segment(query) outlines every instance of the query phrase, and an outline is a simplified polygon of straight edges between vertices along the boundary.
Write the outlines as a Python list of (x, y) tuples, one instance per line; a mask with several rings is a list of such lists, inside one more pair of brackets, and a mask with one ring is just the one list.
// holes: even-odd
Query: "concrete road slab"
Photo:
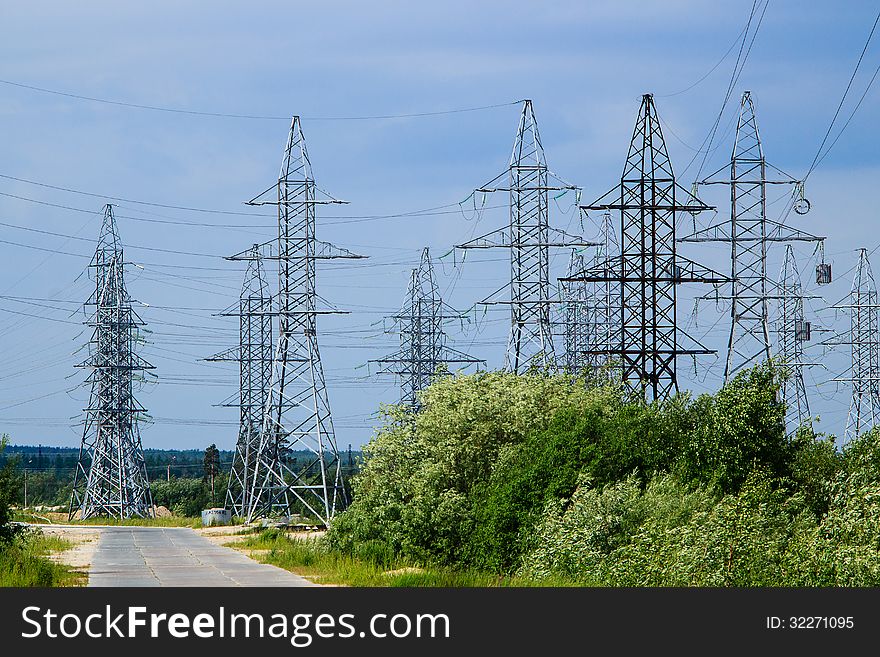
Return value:
[(304, 578), (271, 565), (257, 563), (248, 557), (229, 548), (216, 545), (188, 528), (130, 527), (102, 527), (89, 572), (89, 587), (151, 586), (316, 586)]

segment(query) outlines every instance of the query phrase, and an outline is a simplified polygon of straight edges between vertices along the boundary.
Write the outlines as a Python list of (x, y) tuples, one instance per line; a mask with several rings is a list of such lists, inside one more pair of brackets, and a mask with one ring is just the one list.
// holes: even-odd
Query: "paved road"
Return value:
[(215, 545), (189, 528), (121, 527), (103, 527), (91, 562), (88, 587), (216, 586), (314, 586), (311, 582), (299, 576), (274, 566), (258, 563), (233, 549)]

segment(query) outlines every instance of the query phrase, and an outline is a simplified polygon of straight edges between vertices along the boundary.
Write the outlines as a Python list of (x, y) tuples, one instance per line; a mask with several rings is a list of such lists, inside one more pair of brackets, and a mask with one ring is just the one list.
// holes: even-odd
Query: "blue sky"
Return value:
[[(320, 318), (319, 331), (340, 448), (369, 440), (378, 404), (396, 400), (397, 386), (365, 363), (396, 349), (395, 337), (382, 334), (382, 317), (398, 308), (422, 247), (429, 246), (436, 258), (464, 240), (505, 223), (504, 199), (490, 199), (482, 215), (454, 205), (505, 168), (516, 129), (519, 99), (532, 98), (550, 168), (583, 189), (583, 202), (599, 197), (619, 179), (641, 93), (654, 93), (675, 170), (688, 187), (698, 165), (687, 168), (721, 108), (737, 49), (719, 63), (744, 27), (753, 2), (665, 1), (634, 2), (331, 3), (154, 2), (149, 4), (32, 2), (0, 7), (0, 80), (130, 103), (212, 112), (284, 117), (300, 113), (318, 186), (351, 204), (320, 209), (318, 237), (370, 256), (370, 260), (328, 265), (319, 272), (319, 294), (350, 314)], [(236, 300), (244, 268), (221, 258), (273, 236), (273, 217), (221, 213), (259, 211), (241, 204), (274, 183), (290, 120), (233, 119), (152, 111), (74, 99), (0, 83), (0, 174), (95, 194), (91, 196), (0, 178), (0, 423), (14, 443), (79, 444), (78, 415), (87, 398), (80, 362), (87, 337), (79, 307), (91, 288), (84, 271), (100, 227), (100, 210), (109, 195), (118, 198), (120, 234), (131, 262), (128, 286), (152, 332), (144, 351), (159, 378), (138, 393), (156, 423), (141, 430), (146, 447), (233, 447), (237, 412), (213, 406), (236, 391), (235, 367), (198, 361), (236, 343), (236, 320), (213, 316)], [(872, 2), (806, 3), (772, 0), (703, 172), (715, 171), (728, 159), (739, 94), (751, 89), (768, 161), (798, 177), (804, 175), (824, 134), (876, 15)], [(791, 221), (807, 231), (828, 236), (826, 252), (837, 276), (833, 286), (812, 290), (812, 247), (797, 246), (808, 291), (825, 296), (808, 302), (815, 322), (833, 331), (846, 329), (846, 317), (824, 309), (848, 293), (855, 248), (879, 244), (872, 190), (878, 171), (877, 92), (875, 88), (806, 187), (814, 210)], [(450, 304), (465, 310), (503, 284), (509, 271), (503, 253), (488, 252), (454, 263), (451, 255), (437, 262), (437, 272)], [(813, 348), (825, 365), (807, 372), (808, 393), (822, 430), (841, 434), (850, 392), (828, 381), (846, 366), (848, 353)], [(449, 327), (453, 345), (502, 366), (507, 312), (499, 307), (470, 325)], [(693, 365), (681, 362), (682, 386), (698, 392), (716, 388), (723, 372), (723, 352)], [(721, 349), (728, 334), (724, 315), (705, 305), (692, 334)], [(348, 121), (328, 118), (430, 112), (489, 105), (494, 109), (414, 118)], [(871, 44), (843, 118), (880, 62), (880, 43)], [(553, 208), (552, 225), (582, 232), (570, 195)], [(722, 246), (702, 246), (687, 254), (722, 269), (729, 257)], [(689, 316), (695, 289), (680, 291), (680, 317)], [(712, 189), (704, 198), (726, 212), (724, 190)], [(218, 211), (200, 212), (137, 204), (130, 200)], [(564, 274), (568, 253), (553, 260), (554, 276)], [(782, 248), (770, 252), (770, 272), (779, 271)], [(442, 205), (444, 213), (411, 213)]]

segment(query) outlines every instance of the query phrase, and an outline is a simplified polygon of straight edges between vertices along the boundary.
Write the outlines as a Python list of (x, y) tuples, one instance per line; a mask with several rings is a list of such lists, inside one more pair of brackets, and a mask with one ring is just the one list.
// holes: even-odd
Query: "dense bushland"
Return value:
[(777, 401), (778, 374), (770, 364), (742, 373), (714, 395), (680, 395), (663, 403), (628, 402), (614, 385), (589, 385), (562, 375), (485, 373), (442, 379), (423, 392), (421, 413), (411, 417), (395, 406), (386, 409), (387, 422), (366, 448), (362, 471), (354, 480), (354, 503), (334, 521), (327, 538), (327, 548), (349, 556), (515, 575), (536, 580), (564, 580), (597, 585), (880, 585), (880, 432), (870, 432), (838, 451), (832, 441), (803, 428), (795, 437), (786, 437), (783, 406)]

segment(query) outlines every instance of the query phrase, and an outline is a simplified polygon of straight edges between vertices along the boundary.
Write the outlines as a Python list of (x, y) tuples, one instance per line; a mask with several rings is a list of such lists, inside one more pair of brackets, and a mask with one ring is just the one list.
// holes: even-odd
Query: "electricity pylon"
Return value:
[[(560, 308), (564, 351), (562, 363), (566, 372), (576, 378), (592, 372), (591, 361), (589, 351), (593, 338), (597, 332), (592, 320), (594, 320), (591, 300), (589, 296), (588, 284), (582, 281), (575, 280), (559, 283)], [(567, 276), (575, 276), (586, 268), (584, 256), (576, 249), (572, 249)]]
[[(587, 357), (592, 368), (597, 372), (603, 370), (610, 375), (613, 367), (613, 361), (609, 355), (620, 324), (620, 283), (615, 280), (610, 270), (605, 268), (606, 277), (604, 281), (587, 283), (589, 287), (587, 293), (591, 301), (588, 306), (589, 314), (589, 345)], [(592, 261), (594, 267), (602, 268), (619, 258), (620, 248), (615, 232), (611, 211), (605, 211), (602, 216), (599, 239)]]
[(224, 311), (221, 315), (239, 317), (239, 345), (207, 360), (214, 361), (230, 361), (239, 363), (239, 391), (236, 399), (226, 401), (221, 405), (238, 407), (240, 411), (240, 423), (226, 495), (226, 507), (232, 509), (235, 515), (244, 517), (250, 509), (257, 453), (259, 449), (261, 427), (271, 381), (272, 367), (272, 299), (263, 270), (260, 245), (254, 244), (251, 251), (237, 308)]
[(834, 306), (847, 310), (850, 316), (850, 331), (848, 341), (842, 343), (851, 347), (851, 364), (848, 377), (840, 377), (833, 380), (848, 383), (852, 389), (852, 398), (845, 428), (845, 440), (850, 440), (875, 427), (880, 416), (880, 343), (878, 315), (878, 293), (868, 257), (867, 249), (859, 249), (859, 259), (852, 285), (848, 304)]
[[(742, 97), (731, 162), (696, 184), (701, 185), (721, 184), (730, 186), (730, 219), (699, 230), (678, 240), (682, 242), (729, 242), (731, 259), (730, 296), (712, 294), (713, 299), (729, 299), (731, 320), (724, 377), (725, 384), (738, 372), (770, 359), (772, 350), (769, 323), (769, 300), (782, 298), (782, 294), (767, 274), (767, 251), (769, 243), (798, 241), (815, 242), (824, 239), (767, 219), (767, 185), (795, 185), (799, 190), (802, 183), (766, 162), (756, 120), (755, 110), (750, 91), (745, 91)], [(768, 166), (781, 174), (781, 178), (767, 179)], [(729, 170), (729, 179), (718, 178)]]
[[(317, 315), (338, 311), (319, 309), (316, 288), (316, 263), (320, 260), (362, 257), (316, 238), (316, 205), (342, 202), (330, 197), (319, 198), (308, 155), (299, 117), (293, 116), (277, 184), (248, 203), (252, 205), (276, 205), (278, 209), (278, 235), (271, 258), (278, 261), (278, 286), (277, 300), (278, 336), (273, 357), (270, 389), (262, 420), (247, 521), (273, 514), (289, 515), (299, 511), (312, 515), (326, 525), (345, 503), (340, 461), (317, 337)], [(306, 461), (298, 466), (289, 455), (298, 451), (307, 453)], [(248, 254), (240, 254), (232, 259), (249, 259)]]
[(786, 426), (794, 430), (811, 420), (809, 405), (803, 375), (803, 368), (808, 364), (804, 362), (804, 343), (810, 340), (811, 324), (804, 319), (804, 298), (800, 276), (791, 245), (787, 245), (779, 282), (781, 296), (779, 317), (777, 323), (779, 350), (779, 357), (784, 374), (781, 384), (780, 395), (786, 406)]
[(119, 518), (152, 517), (154, 512), (138, 424), (139, 416), (146, 411), (134, 398), (134, 374), (153, 367), (135, 353), (139, 327), (145, 325), (133, 309), (125, 286), (123, 252), (111, 204), (104, 207), (103, 221), (96, 252), (89, 266), (95, 281), (95, 291), (85, 305), (95, 307), (92, 316), (85, 324), (93, 328), (88, 358), (78, 366), (91, 370), (87, 380), (91, 387), (89, 403), (85, 411), (84, 431), (75, 472), (69, 511), (69, 520), (78, 514), (82, 520), (100, 515)]
[(401, 381), (401, 393), (400, 404), (413, 413), (420, 409), (419, 392), (427, 387), (438, 376), (450, 374), (447, 366), (451, 364), (469, 365), (485, 362), (446, 346), (447, 336), (443, 328), (444, 321), (463, 318), (461, 314), (443, 302), (434, 275), (434, 269), (427, 246), (422, 252), (419, 267), (412, 270), (408, 292), (401, 310), (391, 318), (399, 333), (400, 349), (396, 353), (374, 361), (386, 366), (381, 372), (397, 375)]
[[(525, 100), (513, 149), (507, 170), (476, 191), (480, 193), (505, 192), (509, 194), (509, 225), (455, 247), (463, 249), (505, 248), (510, 250), (511, 275), (509, 285), (509, 300), (494, 301), (494, 294), (480, 304), (509, 304), (511, 325), (505, 359), (505, 370), (520, 374), (533, 366), (556, 367), (556, 359), (552, 334), (551, 305), (557, 301), (551, 290), (549, 268), (549, 248), (555, 247), (590, 246), (594, 244), (549, 226), (549, 191), (579, 190), (559, 178), (548, 169), (531, 100)], [(551, 185), (550, 178), (558, 182)], [(507, 186), (502, 182), (506, 176)]]
[(644, 94), (620, 184), (582, 210), (620, 211), (620, 255), (611, 255), (602, 263), (588, 267), (582, 274), (568, 279), (602, 283), (613, 282), (620, 286), (620, 295), (616, 303), (620, 311), (620, 321), (609, 346), (598, 345), (593, 353), (619, 362), (622, 383), (636, 396), (651, 400), (661, 400), (678, 391), (677, 360), (680, 356), (714, 353), (700, 344), (685, 349), (680, 343), (676, 315), (677, 285), (688, 282), (717, 283), (727, 281), (726, 277), (679, 255), (676, 249), (676, 213), (684, 211), (695, 213), (712, 209), (676, 183), (652, 95)]

